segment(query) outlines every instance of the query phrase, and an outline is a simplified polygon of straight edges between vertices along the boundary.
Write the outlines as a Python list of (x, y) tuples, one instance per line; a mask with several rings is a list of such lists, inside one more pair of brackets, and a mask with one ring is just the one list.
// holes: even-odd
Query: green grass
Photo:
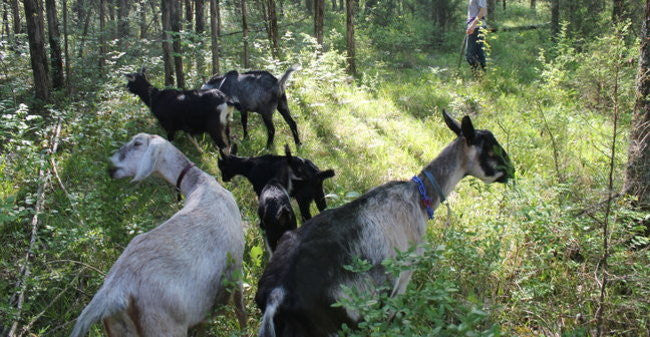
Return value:
[[(473, 78), (464, 61), (458, 70), (458, 47), (441, 50), (393, 51), (389, 61), (360, 37), (361, 75), (355, 83), (344, 74), (343, 58), (336, 50), (319, 55), (296, 33), (285, 63), (274, 66), (257, 54), (259, 65), (280, 75), (291, 62), (300, 61), (305, 69), (296, 73), (288, 89), (290, 108), (295, 117), (304, 146), (295, 150), (287, 124), (275, 113), (276, 137), (272, 153), (281, 153), (286, 142), (296, 154), (314, 161), (321, 169), (333, 168), (337, 175), (324, 183), (330, 207), (340, 206), (358, 194), (391, 180), (411, 178), (454, 138), (441, 119), (442, 108), (459, 117), (470, 114), (477, 128), (491, 130), (513, 159), (517, 179), (511, 185), (486, 185), (474, 178), (465, 178), (448, 198), (452, 215), (439, 208), (426, 236), (434, 245), (443, 244), (442, 258), (428, 270), (416, 270), (410, 290), (444, 279), (458, 289), (453, 295), (458, 301), (488, 312), (484, 326), (499, 325), (503, 335), (532, 336), (550, 332), (576, 337), (593, 328), (597, 284), (593, 278), (600, 254), (597, 205), (604, 196), (608, 160), (606, 154), (612, 127), (609, 113), (585, 109), (584, 97), (548, 84), (543, 75), (544, 64), (538, 57), (540, 47), (549, 49), (548, 31), (491, 33), (489, 69), (481, 79)], [(137, 66), (135, 60), (123, 60), (88, 99), (68, 103), (61, 112), (64, 123), (59, 152), (53, 156), (65, 191), (54, 180), (47, 192), (46, 211), (42, 216), (24, 320), (43, 312), (31, 331), (42, 336), (63, 336), (71, 329), (72, 322), (100, 285), (106, 272), (132, 237), (163, 222), (180, 208), (173, 188), (155, 177), (137, 184), (109, 179), (106, 173), (107, 157), (137, 132), (164, 134), (142, 102), (127, 93), (121, 73)], [(0, 208), (11, 210), (10, 217), (0, 221), (0, 236), (6, 244), (1, 251), (4, 281), (0, 281), (1, 292), (13, 295), (15, 276), (29, 239), (29, 211), (36, 185), (34, 164), (43, 150), (38, 141), (29, 147), (10, 146), (23, 160), (0, 154)], [(648, 306), (635, 299), (650, 293), (647, 281), (648, 252), (627, 250), (624, 241), (630, 236), (625, 227), (636, 220), (624, 201), (617, 201), (613, 234), (615, 245), (611, 264), (618, 263), (614, 273), (629, 281), (613, 283), (606, 315), (615, 335), (647, 335)], [(260, 314), (252, 301), (265, 261), (250, 255), (264, 246), (257, 224), (256, 197), (249, 183), (241, 177), (223, 184), (236, 198), (246, 227), (245, 280), (249, 325), (243, 336), (256, 335)], [(249, 117), (250, 138), (244, 141), (237, 113), (231, 131), (239, 143), (239, 154), (253, 156), (265, 153), (266, 131), (258, 115)], [(220, 179), (216, 149), (208, 137), (198, 139), (206, 153), (200, 154), (183, 134), (173, 143), (202, 169)], [(506, 26), (534, 23), (546, 18), (544, 10), (535, 15), (522, 5), (512, 4), (502, 22)], [(240, 335), (231, 307), (211, 321), (210, 334), (224, 336)], [(614, 185), (621, 187), (626, 152), (625, 132), (618, 138)], [(149, 76), (160, 87), (162, 68), (159, 57), (148, 60)], [(583, 261), (575, 262), (569, 252), (577, 247)], [(36, 130), (8, 135), (28, 139)], [(27, 68), (25, 60), (14, 60), (17, 68)], [(100, 336), (100, 325), (94, 326), (91, 336)], [(50, 307), (50, 301), (65, 289), (65, 293)], [(9, 314), (9, 304), (2, 302), (1, 310)], [(341, 44), (339, 35), (331, 44)], [(623, 119), (624, 131), (630, 122)], [(228, 67), (236, 57), (226, 60)]]

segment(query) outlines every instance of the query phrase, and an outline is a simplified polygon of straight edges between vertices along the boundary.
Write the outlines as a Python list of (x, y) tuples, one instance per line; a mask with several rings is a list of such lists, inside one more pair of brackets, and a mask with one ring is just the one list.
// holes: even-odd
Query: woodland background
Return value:
[[(0, 12), (0, 331), (7, 336), (65, 336), (102, 281), (107, 271), (133, 236), (157, 226), (180, 208), (172, 186), (154, 178), (139, 184), (110, 180), (106, 173), (107, 157), (137, 132), (163, 133), (145, 105), (126, 91), (124, 74), (146, 67), (149, 79), (158, 87), (197, 88), (213, 74), (230, 70), (265, 69), (279, 77), (294, 62), (302, 65), (287, 89), (290, 107), (305, 145), (293, 152), (337, 173), (325, 184), (329, 206), (335, 207), (388, 180), (411, 178), (453, 138), (438, 113), (443, 107), (458, 117), (471, 115), (477, 127), (492, 130), (515, 163), (517, 179), (507, 186), (486, 185), (473, 178), (465, 179), (449, 199), (450, 212), (440, 207), (428, 230), (426, 253), (420, 258), (407, 252), (386, 266), (396, 270), (411, 262), (417, 269), (406, 293), (393, 299), (354, 297), (347, 304), (363, 312), (366, 318), (359, 331), (341, 331), (344, 336), (650, 336), (650, 78), (650, 2), (638, 0), (489, 0), (488, 69), (482, 76), (473, 75), (459, 54), (464, 35), (466, 0), (184, 0), (23, 0), (2, 0)], [(252, 301), (266, 258), (257, 224), (255, 193), (246, 181), (240, 178), (223, 185), (234, 193), (248, 228), (245, 260), (246, 304), (250, 316), (248, 330), (240, 331), (230, 307), (210, 321), (210, 336), (254, 336), (261, 316)], [(257, 114), (250, 119), (251, 139), (243, 140), (237, 112), (232, 128), (242, 154), (281, 153), (284, 143), (293, 144), (288, 128), (276, 114), (277, 136), (273, 150), (264, 150), (266, 132)], [(174, 143), (203, 169), (220, 179), (215, 148), (208, 138), (198, 140), (205, 151), (200, 154), (183, 134)], [(99, 323), (89, 335), (101, 336)]]

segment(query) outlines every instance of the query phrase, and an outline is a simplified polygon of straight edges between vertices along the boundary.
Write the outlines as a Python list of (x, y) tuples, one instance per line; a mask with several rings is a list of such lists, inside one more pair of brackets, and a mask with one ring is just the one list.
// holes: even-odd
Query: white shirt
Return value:
[(468, 9), (468, 19), (473, 18), (474, 18), (479, 14), (480, 8), (487, 8), (487, 0), (469, 0)]

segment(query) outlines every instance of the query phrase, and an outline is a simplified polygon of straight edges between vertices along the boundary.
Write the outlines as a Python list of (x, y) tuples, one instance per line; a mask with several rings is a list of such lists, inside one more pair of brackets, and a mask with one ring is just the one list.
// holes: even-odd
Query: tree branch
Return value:
[[(7, 337), (14, 337), (16, 334), (25, 298), (25, 294), (27, 290), (27, 280), (31, 273), (29, 261), (33, 254), (34, 248), (38, 235), (38, 230), (39, 216), (43, 207), (45, 199), (45, 191), (49, 185), (51, 177), (51, 172), (45, 168), (46, 160), (43, 160), (39, 172), (39, 179), (40, 183), (37, 190), (37, 200), (33, 216), (31, 222), (31, 233), (29, 246), (23, 263), (20, 272), (21, 277), (17, 285), (20, 290), (17, 295), (12, 296), (12, 300), (17, 297), (18, 301), (16, 307), (18, 314), (12, 325)], [(50, 142), (51, 146), (49, 152), (44, 155), (51, 156), (57, 151), (60, 133), (62, 124), (62, 120), (59, 118), (54, 134)]]

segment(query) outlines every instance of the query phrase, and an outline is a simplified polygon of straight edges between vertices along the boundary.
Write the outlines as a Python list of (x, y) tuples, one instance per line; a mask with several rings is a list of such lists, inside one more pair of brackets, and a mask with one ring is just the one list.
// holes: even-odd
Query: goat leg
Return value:
[(262, 115), (263, 121), (267, 129), (267, 146), (266, 144), (267, 149), (270, 149), (273, 143), (274, 138), (275, 130), (272, 119), (272, 114), (270, 113), (264, 113), (260, 115)]
[(294, 140), (295, 144), (298, 146), (302, 145), (301, 144), (298, 133), (297, 126), (294, 120), (290, 114), (286, 100), (285, 96), (284, 100), (279, 103), (277, 108), (283, 118), (289, 126), (291, 130)]
[(247, 316), (243, 299), (243, 286), (240, 281), (233, 295), (233, 300), (235, 307), (235, 311), (239, 324), (241, 331), (245, 330), (247, 325)]
[(241, 113), (241, 122), (245, 139), (249, 138), (248, 137), (247, 125), (248, 123), (248, 111), (244, 110), (242, 110)]
[(311, 219), (310, 206), (311, 200), (296, 200), (298, 201), (298, 205), (301, 213), (302, 221), (304, 222), (310, 219)]

